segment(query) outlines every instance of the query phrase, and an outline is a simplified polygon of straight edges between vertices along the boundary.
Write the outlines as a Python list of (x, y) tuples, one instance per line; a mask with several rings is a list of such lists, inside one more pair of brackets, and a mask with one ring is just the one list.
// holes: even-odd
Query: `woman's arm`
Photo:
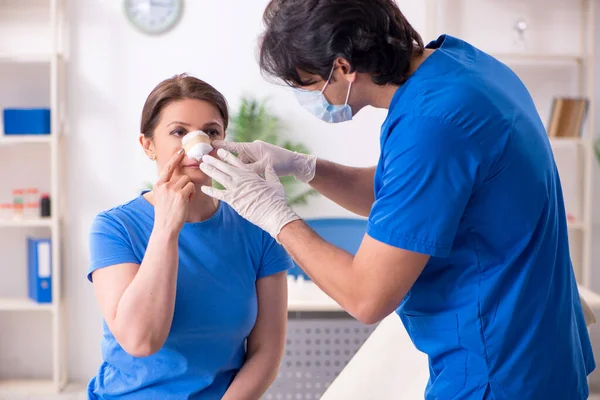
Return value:
[(286, 272), (280, 272), (257, 280), (258, 314), (255, 326), (248, 338), (247, 359), (225, 394), (222, 400), (258, 400), (266, 391), (275, 380), (283, 356), (285, 344), (287, 323), (287, 287)]
[[(195, 187), (188, 177), (174, 175), (175, 170), (183, 158), (183, 151), (178, 151), (165, 166), (152, 192), (155, 211), (154, 226), (141, 265), (130, 263), (123, 263), (97, 269), (91, 274), (97, 299), (104, 317), (110, 330), (126, 352), (137, 357), (143, 357), (155, 353), (163, 346), (171, 327), (175, 303), (178, 267), (178, 237), (188, 212), (190, 198), (195, 194)], [(94, 235), (96, 253), (95, 257), (106, 257), (113, 261), (116, 253), (121, 255), (130, 251), (127, 240), (115, 233), (113, 238), (111, 233), (101, 230)]]
[(163, 345), (169, 333), (173, 316), (176, 290), (178, 263), (178, 251), (177, 236), (156, 230), (151, 235), (141, 266), (129, 263), (116, 265), (99, 269), (93, 272), (92, 276), (95, 293), (102, 313), (110, 330), (126, 352), (135, 357), (145, 357), (158, 351)]

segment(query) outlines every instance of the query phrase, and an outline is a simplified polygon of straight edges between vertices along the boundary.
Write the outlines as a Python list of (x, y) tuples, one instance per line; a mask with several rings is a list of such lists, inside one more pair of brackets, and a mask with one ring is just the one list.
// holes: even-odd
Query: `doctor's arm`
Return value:
[(283, 355), (286, 337), (287, 317), (287, 281), (285, 272), (280, 272), (257, 280), (256, 284), (258, 303), (258, 313), (255, 325), (247, 340), (247, 359), (225, 394), (222, 400), (252, 400), (259, 399), (266, 391), (276, 378)]
[(284, 226), (278, 237), (285, 249), (315, 283), (355, 318), (366, 324), (373, 324), (379, 322), (396, 309), (421, 273), (429, 259), (428, 255), (412, 252), (385, 244), (365, 235), (361, 245), (355, 256), (325, 241), (300, 219)]
[(374, 176), (376, 167), (368, 167), (364, 168), (356, 167), (348, 167), (321, 159), (317, 159), (315, 176), (308, 184), (321, 194), (347, 210), (364, 217), (368, 217), (374, 201)]
[(288, 252), (321, 289), (362, 322), (373, 323), (385, 317), (399, 305), (427, 264), (429, 257), (446, 257), (450, 254), (459, 225), (484, 167), (481, 161), (486, 153), (481, 143), (451, 121), (437, 118), (422, 118), (415, 116), (404, 121), (399, 134), (391, 135), (381, 162), (384, 172), (382, 179), (383, 185), (370, 212), (367, 233), (355, 257), (326, 242), (310, 229), (287, 204), (284, 188), (278, 180), (276, 171), (267, 164), (263, 179), (240, 160), (221, 148), (218, 152), (220, 160), (206, 155), (200, 167), (204, 172), (224, 185), (226, 190), (202, 187), (204, 193), (227, 202), (244, 217), (268, 232), (282, 244)]

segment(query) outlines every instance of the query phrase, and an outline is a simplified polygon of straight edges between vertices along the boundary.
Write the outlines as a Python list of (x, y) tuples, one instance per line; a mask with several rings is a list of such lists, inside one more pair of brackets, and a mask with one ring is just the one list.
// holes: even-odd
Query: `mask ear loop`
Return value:
[(347, 95), (345, 102), (345, 105), (347, 105), (349, 100), (349, 97), (352, 85), (353, 82), (350, 82), (348, 90)]
[(335, 64), (334, 64), (331, 69), (330, 74), (326, 82), (326, 83), (323, 88), (322, 88), (320, 93), (323, 94), (324, 91), (330, 82), (330, 81), (332, 77), (333, 72), (335, 68)]

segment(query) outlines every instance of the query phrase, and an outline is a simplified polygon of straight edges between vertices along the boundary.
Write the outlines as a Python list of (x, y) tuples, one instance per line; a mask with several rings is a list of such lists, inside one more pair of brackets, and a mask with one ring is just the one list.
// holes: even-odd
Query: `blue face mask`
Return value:
[(329, 84), (334, 69), (332, 68), (330, 75), (322, 90), (318, 91), (310, 91), (296, 88), (294, 91), (296, 98), (301, 106), (321, 120), (330, 123), (337, 123), (352, 120), (352, 111), (348, 101), (352, 85), (352, 82), (350, 82), (347, 95), (346, 100), (344, 105), (334, 105), (329, 103), (323, 93)]

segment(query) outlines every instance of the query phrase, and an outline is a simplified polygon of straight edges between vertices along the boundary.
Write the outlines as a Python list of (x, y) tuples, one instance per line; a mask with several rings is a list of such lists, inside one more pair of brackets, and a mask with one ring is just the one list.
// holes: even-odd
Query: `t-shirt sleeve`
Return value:
[(88, 280), (92, 281), (92, 274), (95, 270), (116, 264), (131, 263), (139, 264), (140, 262), (135, 255), (129, 239), (125, 227), (114, 218), (106, 213), (100, 213), (94, 220), (91, 227), (89, 244), (90, 248), (90, 265), (87, 276)]
[(375, 201), (369, 218), (367, 233), (373, 238), (392, 246), (432, 256), (445, 257), (450, 253), (458, 227), (476, 183), (478, 170), (480, 163), (476, 144), (465, 130), (441, 119), (415, 117), (403, 121), (394, 128), (382, 146), (382, 157), (383, 167), (379, 176)]
[(257, 274), (257, 279), (263, 278), (267, 276), (275, 274), (279, 272), (286, 271), (293, 267), (293, 262), (291, 258), (282, 246), (275, 241), (270, 235), (265, 232), (263, 235), (263, 252), (261, 262)]

